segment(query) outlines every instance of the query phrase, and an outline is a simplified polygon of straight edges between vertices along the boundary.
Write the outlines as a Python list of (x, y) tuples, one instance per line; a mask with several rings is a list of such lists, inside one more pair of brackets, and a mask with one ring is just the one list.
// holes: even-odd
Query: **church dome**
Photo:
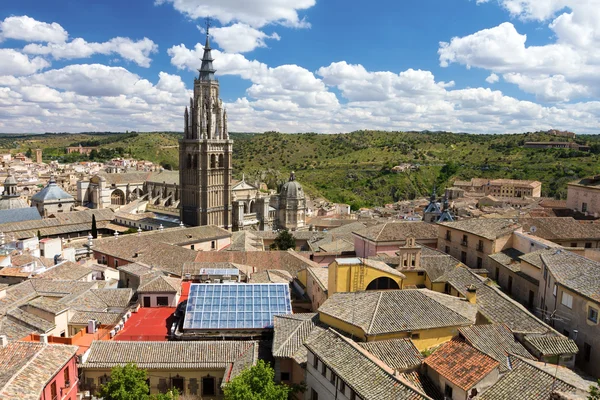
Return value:
[(4, 182), (5, 185), (17, 185), (17, 182), (13, 175), (8, 175)]
[(41, 203), (48, 201), (56, 201), (60, 200), (67, 201), (71, 201), (75, 199), (72, 196), (66, 192), (59, 186), (58, 186), (54, 177), (52, 177), (49, 182), (47, 186), (39, 192), (34, 195), (31, 200), (36, 202)]
[(19, 197), (3, 197), (0, 201), (0, 210), (18, 209), (23, 208), (27, 208), (29, 207), (25, 201)]
[(301, 184), (296, 181), (294, 172), (291, 172), (289, 180), (282, 186), (280, 194), (280, 198), (293, 199), (302, 199), (305, 197), (303, 189)]

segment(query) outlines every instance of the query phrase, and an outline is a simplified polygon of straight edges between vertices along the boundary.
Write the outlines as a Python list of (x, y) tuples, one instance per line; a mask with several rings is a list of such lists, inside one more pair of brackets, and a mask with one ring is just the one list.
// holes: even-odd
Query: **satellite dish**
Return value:
[(535, 233), (537, 231), (537, 227), (535, 226), (531, 226), (530, 228), (530, 232), (533, 233)]

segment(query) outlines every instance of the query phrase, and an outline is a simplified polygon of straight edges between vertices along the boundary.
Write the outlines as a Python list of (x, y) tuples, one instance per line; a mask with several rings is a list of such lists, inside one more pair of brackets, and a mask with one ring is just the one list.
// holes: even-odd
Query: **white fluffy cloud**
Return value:
[(12, 16), (6, 18), (0, 22), (0, 41), (4, 39), (12, 39), (21, 40), (29, 42), (42, 42), (61, 43), (66, 41), (68, 37), (67, 31), (58, 23), (47, 23), (38, 21), (28, 16)]
[(29, 54), (44, 55), (50, 55), (56, 59), (65, 59), (88, 58), (95, 54), (101, 54), (108, 55), (115, 54), (121, 56), (124, 60), (132, 61), (143, 67), (149, 67), (151, 62), (150, 55), (157, 52), (158, 46), (151, 40), (147, 38), (138, 41), (134, 41), (129, 38), (117, 37), (106, 42), (100, 43), (92, 42), (90, 43), (81, 38), (77, 38), (69, 42), (59, 43), (48, 43), (47, 45), (33, 44), (29, 44), (24, 47), (23, 51)]
[(542, 101), (566, 101), (600, 95), (600, 77), (597, 72), (600, 67), (600, 57), (596, 49), (600, 46), (600, 0), (497, 0), (513, 16), (545, 23), (549, 20), (548, 27), (554, 32), (555, 42), (539, 46), (527, 46), (527, 35), (519, 33), (513, 24), (508, 22), (461, 37), (452, 38), (449, 42), (441, 42), (438, 52), (441, 66), (445, 67), (452, 63), (489, 70), (497, 74), (503, 74), (506, 81), (517, 84), (524, 91), (535, 94)]
[(210, 29), (210, 34), (219, 45), (220, 48), (229, 53), (243, 53), (251, 51), (258, 47), (266, 47), (265, 39), (269, 39), (280, 40), (279, 34), (275, 33), (269, 35), (248, 25), (241, 23), (237, 23), (230, 26)]
[(208, 17), (215, 18), (223, 24), (228, 24), (232, 22), (241, 22), (259, 28), (271, 23), (276, 23), (293, 27), (307, 27), (308, 23), (298, 15), (298, 11), (307, 9), (315, 5), (316, 0), (263, 0), (259, 1), (237, 0), (156, 0), (155, 4), (160, 5), (166, 3), (171, 3), (176, 10), (187, 15), (192, 18), (201, 18)]
[(0, 48), (0, 76), (14, 76), (29, 75), (49, 66), (51, 64), (39, 56), (31, 58), (13, 49), (6, 49)]
[(499, 77), (497, 74), (493, 73), (492, 73), (485, 79), (487, 83), (493, 84), (499, 82)]

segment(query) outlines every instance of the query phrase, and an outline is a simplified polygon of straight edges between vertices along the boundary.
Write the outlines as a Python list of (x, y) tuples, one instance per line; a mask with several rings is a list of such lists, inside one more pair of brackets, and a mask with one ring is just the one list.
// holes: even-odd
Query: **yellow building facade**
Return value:
[(345, 258), (343, 259), (337, 259), (329, 265), (328, 278), (328, 295), (330, 296), (336, 293), (343, 292), (355, 292), (367, 290), (402, 289), (405, 275), (384, 263), (380, 261), (358, 258)]

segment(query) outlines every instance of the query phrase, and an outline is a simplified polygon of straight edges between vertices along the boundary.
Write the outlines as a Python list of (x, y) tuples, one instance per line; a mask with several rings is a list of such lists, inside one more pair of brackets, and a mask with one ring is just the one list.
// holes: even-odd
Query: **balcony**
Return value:
[(466, 240), (462, 240), (461, 243), (461, 245), (466, 247), (467, 245), (468, 247), (468, 241)]

